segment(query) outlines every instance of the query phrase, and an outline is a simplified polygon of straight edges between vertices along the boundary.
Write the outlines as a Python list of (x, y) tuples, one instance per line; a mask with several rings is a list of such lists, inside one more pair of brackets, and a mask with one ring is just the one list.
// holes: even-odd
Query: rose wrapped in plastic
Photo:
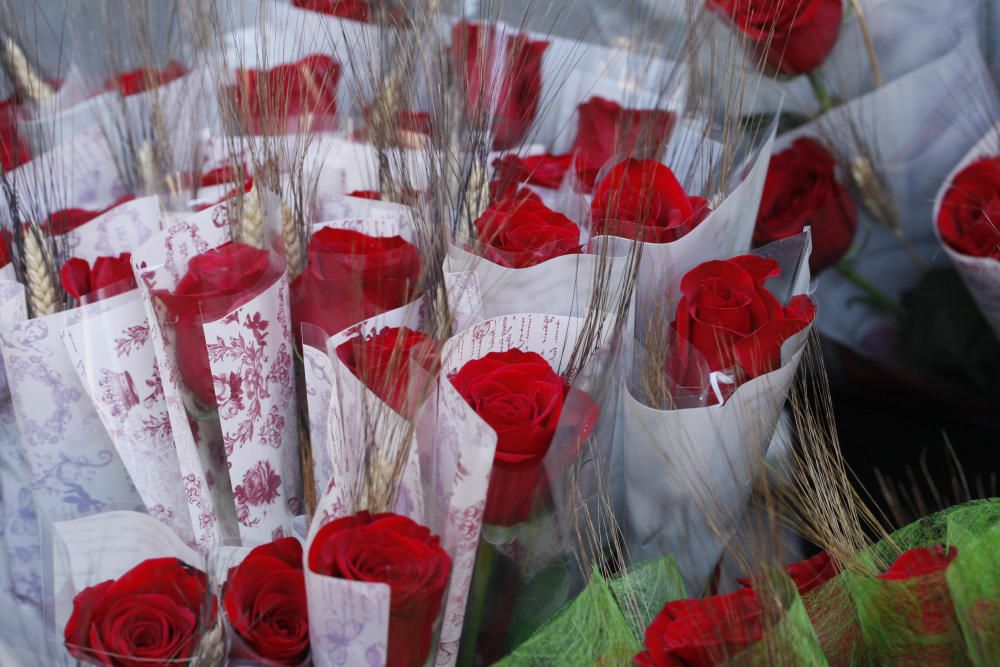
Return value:
[(234, 635), (232, 657), (261, 664), (293, 667), (302, 664), (309, 655), (308, 611), (303, 566), (303, 552), (301, 544), (297, 539), (290, 537), (255, 547), (238, 566), (230, 569), (222, 594), (222, 605)]
[(957, 252), (974, 257), (1000, 259), (1000, 157), (990, 157), (977, 160), (964, 168), (953, 178), (945, 194), (938, 214), (937, 223), (942, 239)]
[(76, 658), (97, 664), (119, 667), (166, 667), (183, 663), (191, 658), (203, 634), (214, 619), (214, 604), (209, 605), (205, 574), (175, 558), (160, 558), (143, 561), (117, 579), (103, 582), (80, 591), (74, 599), (72, 613), (65, 627), (64, 636), (67, 649)]
[[(216, 382), (225, 385), (227, 378), (213, 378), (207, 353), (203, 324), (218, 319), (254, 298), (278, 279), (282, 272), (272, 261), (267, 252), (238, 242), (227, 242), (219, 247), (191, 257), (185, 274), (172, 291), (158, 290), (155, 295), (167, 309), (174, 328), (177, 359), (183, 360), (179, 370), (188, 388), (201, 403), (207, 406), (216, 406)], [(238, 388), (220, 386), (224, 395)]]
[(10, 171), (20, 166), (31, 159), (31, 150), (27, 141), (18, 131), (18, 101), (14, 96), (0, 102), (0, 167), (4, 171)]
[[(467, 108), (475, 117), (484, 114), (492, 120), (493, 150), (505, 150), (516, 146), (524, 141), (539, 109), (541, 98), (542, 76), (542, 58), (549, 45), (548, 41), (534, 40), (524, 34), (506, 35), (502, 43), (498, 41), (497, 26), (486, 24), (475, 24), (462, 21), (454, 24), (452, 49), (458, 68), (466, 73), (464, 79)], [(497, 57), (502, 58), (498, 81), (494, 79)]]
[(364, 0), (293, 0), (292, 5), (299, 8), (325, 14), (339, 18), (363, 22), (367, 22), (369, 15), (369, 4)]
[(617, 236), (649, 243), (667, 243), (677, 240), (696, 227), (710, 213), (707, 201), (687, 194), (671, 170), (655, 160), (626, 159), (613, 167), (597, 185), (591, 205), (593, 234)]
[(408, 415), (414, 406), (414, 401), (411, 397), (410, 369), (412, 363), (432, 374), (437, 364), (437, 343), (425, 334), (403, 327), (385, 328), (372, 336), (359, 335), (337, 346), (337, 355), (356, 377), (395, 411), (404, 416)]
[(747, 37), (752, 48), (767, 67), (779, 74), (791, 75), (809, 73), (821, 65), (829, 55), (837, 41), (844, 9), (842, 0), (708, 0), (709, 4), (726, 14)]
[(375, 237), (351, 230), (326, 227), (313, 234), (309, 246), (309, 263), (306, 269), (292, 284), (292, 316), (294, 335), (301, 336), (301, 323), (315, 324), (331, 336), (364, 319), (406, 304), (416, 297), (421, 271), (420, 253), (415, 246), (399, 236)]
[(788, 148), (771, 158), (753, 237), (754, 244), (758, 246), (799, 234), (807, 226), (811, 227), (813, 251), (810, 257), (810, 268), (814, 274), (835, 264), (851, 247), (858, 225), (858, 212), (856, 203), (846, 188), (836, 179), (836, 160), (826, 147), (814, 139), (806, 137), (797, 140)]
[(499, 526), (510, 526), (526, 520), (545, 481), (544, 460), (561, 419), (573, 430), (572, 436), (578, 443), (583, 443), (596, 426), (599, 408), (584, 392), (574, 392), (574, 414), (563, 417), (563, 407), (571, 390), (568, 384), (540, 354), (515, 349), (502, 352), (491, 352), (480, 358), (469, 361), (450, 379), (459, 393), (473, 409), (497, 434), (497, 445), (483, 518), (484, 523)]
[(334, 126), (337, 107), (336, 93), (341, 72), (340, 65), (328, 55), (310, 55), (296, 62), (279, 65), (267, 70), (246, 69), (237, 72), (237, 84), (230, 89), (230, 95), (241, 120), (254, 134), (283, 134), (297, 129), (328, 130)]
[(363, 511), (355, 515), (333, 520), (320, 528), (314, 537), (308, 555), (308, 568), (316, 574), (358, 582), (384, 583), (390, 587), (390, 601), (387, 655), (385, 661), (386, 667), (416, 667), (424, 663), (430, 650), (434, 625), (441, 607), (443, 594), (451, 571), (451, 559), (441, 546), (439, 538), (423, 526), (406, 517), (389, 513), (373, 514)]
[(504, 199), (493, 204), (482, 213), (475, 223), (483, 255), (494, 263), (511, 268), (523, 268), (534, 266), (552, 258), (581, 252), (580, 229), (575, 223), (564, 215), (550, 209), (535, 197), (514, 195), (514, 198)]
[(189, 70), (181, 63), (172, 60), (163, 69), (151, 68), (141, 68), (125, 72), (109, 79), (105, 84), (105, 89), (116, 91), (120, 94), (127, 97), (148, 91), (177, 79), (187, 74)]

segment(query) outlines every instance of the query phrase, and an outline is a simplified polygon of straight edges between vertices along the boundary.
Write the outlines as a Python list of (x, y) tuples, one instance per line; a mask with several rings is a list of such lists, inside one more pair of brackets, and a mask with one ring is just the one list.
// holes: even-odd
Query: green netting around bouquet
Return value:
[(949, 537), (955, 531), (959, 532), (960, 540), (955, 542), (959, 550), (959, 555), (945, 573), (957, 617), (965, 640), (966, 652), (971, 662), (978, 667), (983, 667), (1000, 665), (1000, 522), (995, 522), (992, 528), (980, 534), (976, 534), (963, 525), (950, 526)]
[(676, 599), (684, 595), (683, 583), (671, 557), (640, 564), (626, 575), (609, 581), (595, 571), (586, 588), (515, 651), (498, 664), (507, 667), (607, 664), (611, 665), (630, 664), (632, 657), (642, 649), (641, 639), (647, 624), (668, 600)]
[[(861, 556), (862, 571), (845, 573), (846, 583), (855, 606), (864, 652), (840, 664), (907, 665), (969, 665), (963, 631), (954, 607), (946, 573), (954, 567), (962, 568), (970, 547), (1000, 519), (1000, 500), (967, 503), (924, 518), (897, 531)], [(934, 548), (940, 546), (959, 549), (947, 570), (903, 580), (890, 581), (877, 578), (902, 552), (919, 547)]]
[(803, 602), (790, 578), (782, 572), (777, 572), (754, 585), (759, 599), (767, 597), (777, 600), (782, 610), (782, 619), (768, 629), (763, 640), (759, 642), (750, 650), (730, 661), (731, 667), (826, 667), (828, 663)]

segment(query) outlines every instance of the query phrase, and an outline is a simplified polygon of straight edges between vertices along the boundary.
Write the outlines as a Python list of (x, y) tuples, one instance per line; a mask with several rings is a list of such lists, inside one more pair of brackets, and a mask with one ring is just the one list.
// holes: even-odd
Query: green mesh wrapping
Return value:
[(783, 611), (781, 619), (767, 631), (764, 638), (751, 649), (729, 661), (731, 667), (826, 667), (828, 663), (802, 600), (799, 595), (793, 582), (784, 572), (777, 572), (754, 585), (759, 600), (775, 599)]
[[(971, 665), (967, 655), (964, 635), (952, 601), (947, 573), (967, 557), (963, 549), (974, 543), (976, 535), (983, 535), (997, 519), (1000, 506), (999, 501), (975, 501), (926, 517), (897, 531), (861, 556), (861, 564), (865, 572), (851, 572), (844, 575), (854, 601), (865, 652), (856, 651), (849, 661), (837, 660), (839, 664), (906, 665)], [(902, 581), (878, 580), (872, 573), (883, 572), (899, 553), (914, 548), (953, 544), (959, 548), (958, 555), (946, 571)]]
[(641, 564), (624, 576), (609, 581), (595, 571), (585, 589), (516, 650), (497, 664), (506, 667), (536, 666), (619, 665), (631, 664), (632, 657), (642, 649), (641, 638), (647, 624), (666, 602), (684, 596), (684, 588), (672, 557), (668, 557)]
[(1000, 522), (995, 514), (992, 528), (977, 534), (958, 520), (949, 524), (949, 537), (959, 550), (959, 555), (945, 573), (957, 617), (965, 640), (966, 651), (971, 662), (978, 667), (983, 667), (1000, 665)]
[(641, 642), (647, 627), (668, 601), (682, 599), (687, 596), (682, 576), (672, 555), (644, 562), (633, 567), (626, 576), (618, 577), (609, 582), (611, 590), (634, 634)]

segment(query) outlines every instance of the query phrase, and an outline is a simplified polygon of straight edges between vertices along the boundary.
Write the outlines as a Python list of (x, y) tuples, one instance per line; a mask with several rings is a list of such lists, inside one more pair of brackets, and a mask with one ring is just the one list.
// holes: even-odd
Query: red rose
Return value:
[[(531, 512), (534, 499), (545, 481), (543, 463), (559, 423), (570, 387), (538, 353), (511, 349), (504, 352), (492, 352), (479, 359), (468, 361), (450, 380), (471, 408), (497, 433), (496, 452), (488, 490), (483, 520), (485, 524), (507, 526), (525, 521)], [(598, 407), (584, 392), (573, 392), (573, 414), (565, 421), (573, 423), (578, 441), (582, 444), (596, 425)]]
[(48, 220), (48, 229), (52, 235), (60, 235), (70, 232), (121, 205), (136, 199), (131, 195), (125, 195), (117, 200), (107, 207), (99, 210), (90, 210), (75, 208), (63, 209), (50, 214)]
[(676, 118), (672, 112), (653, 109), (627, 109), (612, 101), (595, 96), (578, 106), (579, 117), (577, 133), (573, 149), (577, 162), (577, 176), (587, 192), (592, 191), (599, 170), (609, 161), (619, 155), (629, 155), (639, 148), (661, 148), (666, 142), (673, 128)]
[(302, 322), (317, 325), (330, 336), (373, 315), (406, 305), (416, 297), (421, 271), (420, 255), (416, 247), (399, 236), (387, 237), (373, 237), (354, 231), (326, 227), (314, 233), (309, 243), (309, 266), (292, 284), (292, 317), (296, 336), (300, 335)]
[(340, 65), (332, 58), (325, 55), (310, 55), (294, 63), (280, 65), (266, 71), (250, 69), (238, 71), (238, 84), (231, 88), (231, 95), (241, 119), (254, 133), (282, 134), (298, 130), (298, 119), (307, 118), (308, 129), (315, 130), (331, 129), (336, 112), (336, 96), (340, 73)]
[(1000, 157), (981, 159), (967, 166), (956, 175), (944, 197), (938, 215), (937, 223), (943, 240), (955, 251), (969, 256), (991, 258), (1000, 260), (1000, 179)]
[(80, 659), (114, 667), (165, 667), (184, 663), (194, 652), (202, 633), (212, 621), (203, 614), (208, 602), (205, 574), (174, 558), (145, 560), (116, 580), (110, 580), (82, 590), (74, 599), (72, 612), (64, 631), (65, 644), (71, 655)]
[(813, 249), (810, 259), (810, 268), (814, 274), (834, 264), (850, 249), (858, 224), (857, 207), (848, 190), (836, 180), (836, 161), (824, 145), (810, 138), (800, 138), (790, 147), (771, 158), (753, 237), (754, 244), (758, 246), (799, 234), (807, 226), (811, 226)]
[(750, 255), (744, 255), (727, 260), (708, 261), (689, 271), (681, 280), (681, 298), (672, 327), (676, 340), (668, 352), (667, 374), (683, 387), (705, 387), (707, 382), (706, 370), (699, 367), (690, 353), (692, 348), (699, 352), (707, 364), (707, 372), (738, 368), (744, 379), (748, 380), (778, 369), (781, 364), (781, 347), (784, 341), (807, 327), (815, 316), (815, 306), (808, 296), (796, 294), (785, 307), (765, 288), (765, 281), (781, 273), (777, 261)]
[(515, 187), (519, 183), (523, 183), (551, 189), (559, 189), (563, 181), (566, 172), (573, 164), (573, 154), (555, 155), (546, 154), (522, 157), (510, 154), (496, 159), (493, 164), (496, 171), (496, 179), (505, 187)]
[(387, 328), (366, 338), (359, 335), (339, 345), (337, 349), (338, 356), (365, 385), (398, 413), (407, 415), (416, 402), (410, 395), (409, 376), (411, 365), (415, 364), (433, 374), (437, 361), (437, 343), (425, 334), (403, 327)]
[[(952, 665), (962, 663), (961, 633), (946, 579), (946, 569), (959, 553), (957, 549), (937, 545), (931, 548), (913, 548), (901, 554), (886, 571), (877, 577), (885, 588), (877, 592), (871, 604), (876, 614), (892, 614), (903, 637), (886, 639), (891, 643), (893, 639), (899, 639), (897, 644), (878, 648), (887, 651), (894, 665)], [(905, 640), (906, 635), (914, 636), (915, 640)]]
[(321, 13), (340, 18), (363, 22), (367, 22), (369, 17), (369, 6), (365, 0), (293, 0), (291, 5), (303, 9)]
[(271, 261), (267, 252), (238, 242), (228, 242), (217, 248), (207, 251), (191, 258), (185, 274), (172, 292), (162, 290), (155, 293), (169, 311), (170, 320), (174, 327), (176, 352), (182, 377), (188, 388), (202, 404), (216, 406), (215, 392), (202, 324), (218, 319), (253, 299), (280, 277), (281, 271)]
[[(523, 142), (539, 109), (542, 79), (542, 57), (549, 44), (545, 41), (534, 41), (522, 34), (507, 36), (502, 49), (504, 60), (498, 81), (493, 80), (494, 60), (501, 47), (497, 42), (496, 26), (473, 24), (461, 21), (453, 28), (453, 50), (459, 69), (464, 69), (468, 110), (477, 117), (491, 111), (493, 142), (494, 150), (502, 150), (514, 147)], [(486, 109), (485, 105), (493, 101), (495, 95), (496, 109)]]
[(626, 159), (612, 168), (596, 187), (591, 207), (594, 233), (617, 236), (652, 243), (667, 243), (677, 240), (696, 227), (709, 213), (707, 202), (701, 198), (688, 196), (670, 169), (654, 160)]
[(10, 245), (12, 238), (11, 233), (7, 230), (0, 230), (0, 268), (2, 268), (11, 262), (10, 249)]
[(701, 599), (691, 599), (668, 602), (646, 630), (645, 639), (646, 650), (634, 656), (634, 664), (643, 667), (711, 667), (725, 663), (763, 639), (765, 632), (765, 616), (753, 589), (743, 589), (733, 593)]
[(193, 210), (202, 211), (222, 202), (231, 199), (237, 195), (248, 193), (253, 189), (253, 178), (244, 167), (234, 168), (230, 166), (224, 166), (213, 169), (198, 176), (197, 189), (230, 184), (234, 184), (232, 188), (214, 201), (203, 201), (199, 203), (193, 203)]
[(308, 617), (302, 547), (297, 539), (288, 537), (254, 548), (238, 566), (229, 571), (228, 580), (223, 590), (222, 601), (230, 625), (236, 636), (232, 657), (242, 660), (253, 660), (257, 664), (298, 666), (303, 663), (309, 653)]
[(803, 74), (811, 72), (824, 62), (836, 44), (843, 14), (843, 0), (708, 0), (729, 16), (749, 39), (752, 47), (763, 59), (766, 66), (780, 74)]
[(18, 134), (17, 121), (17, 114), (18, 104), (14, 97), (0, 102), (0, 168), (4, 171), (10, 171), (20, 166), (31, 159), (30, 147), (26, 140)]
[(136, 285), (130, 261), (132, 254), (125, 252), (116, 257), (97, 257), (92, 269), (87, 261), (79, 258), (72, 258), (65, 262), (60, 272), (61, 282), (64, 290), (78, 301), (86, 295), (97, 292), (97, 298), (89, 301), (110, 297), (133, 289)]
[[(841, 569), (839, 564), (829, 553), (824, 551), (808, 559), (787, 565), (785, 570), (795, 584), (799, 594), (804, 595), (819, 588), (840, 573)], [(753, 583), (752, 579), (742, 578), (737, 580), (740, 585), (748, 588), (752, 587)]]
[(490, 206), (475, 222), (484, 257), (499, 265), (512, 268), (523, 268), (533, 266), (555, 257), (581, 253), (580, 231), (576, 224), (563, 215), (530, 198), (504, 199)]
[(352, 197), (381, 201), (382, 197), (380, 191), (368, 190), (356, 190), (349, 193), (347, 196)]
[(123, 73), (107, 81), (105, 85), (107, 90), (115, 90), (125, 97), (151, 90), (175, 80), (187, 74), (188, 70), (180, 63), (176, 61), (171, 61), (162, 69), (148, 68), (141, 68)]
[(451, 559), (440, 545), (439, 539), (426, 528), (405, 517), (389, 513), (371, 515), (367, 512), (343, 518), (328, 523), (317, 532), (309, 552), (309, 567), (314, 573), (353, 581), (387, 583), (390, 587), (391, 597), (386, 667), (416, 667), (423, 664), (429, 653), (433, 627), (440, 610), (443, 594), (451, 569)]
[(519, 188), (516, 182), (508, 180), (494, 180), (489, 183), (490, 197), (490, 206), (506, 199), (515, 199), (519, 201), (526, 200), (539, 204), (543, 204), (541, 197), (535, 192), (528, 188)]

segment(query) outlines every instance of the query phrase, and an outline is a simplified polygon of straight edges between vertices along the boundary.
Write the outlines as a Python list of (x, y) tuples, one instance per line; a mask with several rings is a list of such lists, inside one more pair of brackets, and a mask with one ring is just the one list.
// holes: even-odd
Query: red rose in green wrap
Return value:
[(709, 212), (708, 203), (701, 198), (688, 196), (670, 169), (654, 160), (627, 159), (614, 166), (597, 185), (591, 205), (593, 231), (594, 235), (610, 235), (652, 243), (669, 243), (682, 237), (703, 221)]
[(449, 379), (473, 410), (497, 433), (496, 451), (487, 496), (483, 522), (490, 525), (507, 526), (523, 522), (530, 515), (535, 498), (546, 482), (543, 464), (561, 419), (577, 445), (581, 445), (595, 428), (599, 413), (599, 406), (584, 392), (573, 390), (538, 353), (511, 349), (504, 352), (492, 352), (479, 359), (469, 361)]
[(421, 272), (421, 260), (417, 248), (399, 236), (387, 237), (373, 237), (356, 231), (326, 227), (314, 233), (309, 243), (309, 263), (306, 269), (292, 284), (292, 317), (295, 336), (301, 336), (301, 323), (315, 324), (331, 336), (371, 316), (405, 305), (416, 298)]
[(849, 192), (836, 178), (836, 163), (831, 153), (821, 143), (809, 138), (800, 138), (790, 147), (771, 158), (753, 237), (754, 244), (758, 246), (799, 234), (807, 226), (811, 227), (813, 250), (810, 259), (810, 268), (814, 274), (834, 264), (851, 248), (858, 224), (857, 207)]
[(168, 310), (169, 322), (173, 324), (176, 350), (181, 376), (188, 388), (201, 403), (207, 406), (216, 406), (216, 400), (212, 374), (207, 353), (203, 324), (220, 318), (255, 298), (278, 280), (283, 272), (271, 260), (267, 252), (238, 242), (229, 242), (190, 258), (186, 272), (173, 291), (160, 290), (154, 293)]
[(875, 647), (881, 659), (903, 667), (964, 664), (964, 648), (961, 629), (958, 622), (946, 578), (946, 570), (959, 553), (957, 549), (936, 545), (929, 548), (922, 547), (910, 549), (899, 556), (885, 572), (877, 576), (880, 586), (875, 590), (867, 611), (874, 616), (892, 615), (888, 620), (872, 616), (867, 620), (871, 623), (887, 622), (887, 628), (897, 627), (893, 634), (882, 636), (883, 645)]
[(248, 69), (237, 72), (237, 85), (230, 88), (230, 95), (240, 119), (256, 134), (278, 134), (293, 133), (300, 130), (322, 131), (334, 129), (337, 88), (340, 76), (340, 65), (332, 58), (325, 55), (310, 55), (294, 63), (283, 64), (267, 70)]
[(794, 75), (812, 72), (824, 62), (836, 44), (844, 11), (843, 0), (707, 0), (711, 4), (730, 17), (736, 25), (748, 38), (751, 46), (769, 69), (779, 74)]
[(424, 664), (430, 650), (433, 628), (438, 616), (451, 569), (451, 559), (440, 545), (440, 540), (428, 529), (405, 517), (389, 513), (373, 514), (362, 512), (356, 515), (335, 520), (321, 527), (315, 536), (309, 550), (308, 563), (310, 570), (318, 574), (352, 581), (386, 583), (391, 589), (386, 667), (417, 667)]
[(0, 171), (10, 171), (20, 166), (31, 159), (30, 147), (26, 139), (19, 134), (18, 127), (18, 104), (16, 98), (12, 97), (0, 102)]
[(189, 72), (184, 65), (176, 61), (171, 61), (162, 69), (148, 68), (142, 68), (125, 72), (107, 81), (105, 85), (107, 90), (114, 90), (126, 97), (151, 90), (182, 77)]
[[(497, 29), (495, 25), (477, 24), (460, 21), (454, 26), (452, 48), (455, 61), (460, 71), (465, 71), (464, 81), (468, 111), (476, 117), (487, 113), (491, 121), (494, 150), (503, 150), (515, 147), (524, 141), (539, 109), (541, 96), (543, 54), (549, 45), (547, 41), (536, 41), (523, 34), (505, 35), (502, 45), (498, 40)], [(494, 75), (495, 63), (498, 56), (503, 58), (497, 81)], [(486, 104), (496, 104), (492, 109)]]
[(80, 591), (74, 599), (72, 612), (64, 631), (65, 644), (69, 653), (78, 659), (112, 667), (168, 667), (186, 662), (192, 655), (203, 635), (212, 625), (214, 614), (214, 603), (207, 615), (208, 601), (205, 574), (174, 558), (162, 558), (143, 561), (116, 580), (105, 581)]
[[(384, 329), (378, 333), (367, 337), (359, 335), (337, 346), (337, 355), (366, 386), (399, 414), (408, 416), (414, 406), (415, 398), (411, 397), (410, 374), (411, 365), (417, 365), (432, 375), (437, 365), (437, 342), (422, 333), (402, 327)], [(412, 390), (427, 389), (417, 387)]]
[(60, 271), (61, 283), (65, 291), (78, 301), (84, 297), (93, 294), (87, 301), (93, 302), (98, 299), (108, 298), (135, 288), (136, 284), (130, 261), (131, 253), (122, 253), (117, 257), (97, 257), (92, 268), (87, 261), (79, 258), (72, 258), (66, 261)]
[(1000, 157), (979, 159), (961, 170), (954, 178), (942, 201), (937, 221), (938, 228), (945, 243), (957, 252), (974, 257), (1000, 259)]
[(515, 199), (505, 199), (488, 207), (475, 222), (483, 256), (495, 263), (510, 268), (523, 268), (533, 266), (553, 258), (569, 254), (581, 253), (580, 231), (576, 224), (563, 215), (550, 209), (535, 198), (515, 195)]
[(807, 295), (795, 295), (784, 307), (765, 286), (767, 280), (780, 274), (780, 268), (775, 260), (749, 255), (744, 255), (727, 260), (708, 261), (689, 271), (681, 280), (681, 299), (671, 328), (675, 338), (667, 357), (667, 373), (680, 387), (703, 388), (707, 386), (706, 368), (698, 363), (696, 352), (705, 360), (708, 372), (737, 369), (745, 381), (779, 369), (781, 365), (781, 348), (784, 341), (808, 327), (815, 317), (815, 305)]
[[(798, 593), (804, 595), (820, 588), (827, 582), (840, 573), (841, 569), (839, 564), (829, 553), (824, 551), (808, 559), (787, 565), (785, 570), (796, 586)], [(748, 588), (752, 587), (753, 580), (746, 578), (742, 578), (737, 580), (740, 585)]]
[(230, 626), (235, 634), (231, 655), (233, 659), (254, 661), (254, 664), (290, 666), (301, 665), (309, 654), (308, 612), (303, 564), (303, 549), (297, 538), (288, 537), (254, 548), (237, 567), (230, 569), (222, 595), (222, 603)]
[(645, 650), (634, 657), (634, 664), (641, 667), (710, 667), (726, 664), (728, 660), (750, 648), (764, 637), (766, 627), (764, 612), (753, 589), (743, 589), (733, 593), (700, 599), (691, 599), (668, 602), (645, 631)]

